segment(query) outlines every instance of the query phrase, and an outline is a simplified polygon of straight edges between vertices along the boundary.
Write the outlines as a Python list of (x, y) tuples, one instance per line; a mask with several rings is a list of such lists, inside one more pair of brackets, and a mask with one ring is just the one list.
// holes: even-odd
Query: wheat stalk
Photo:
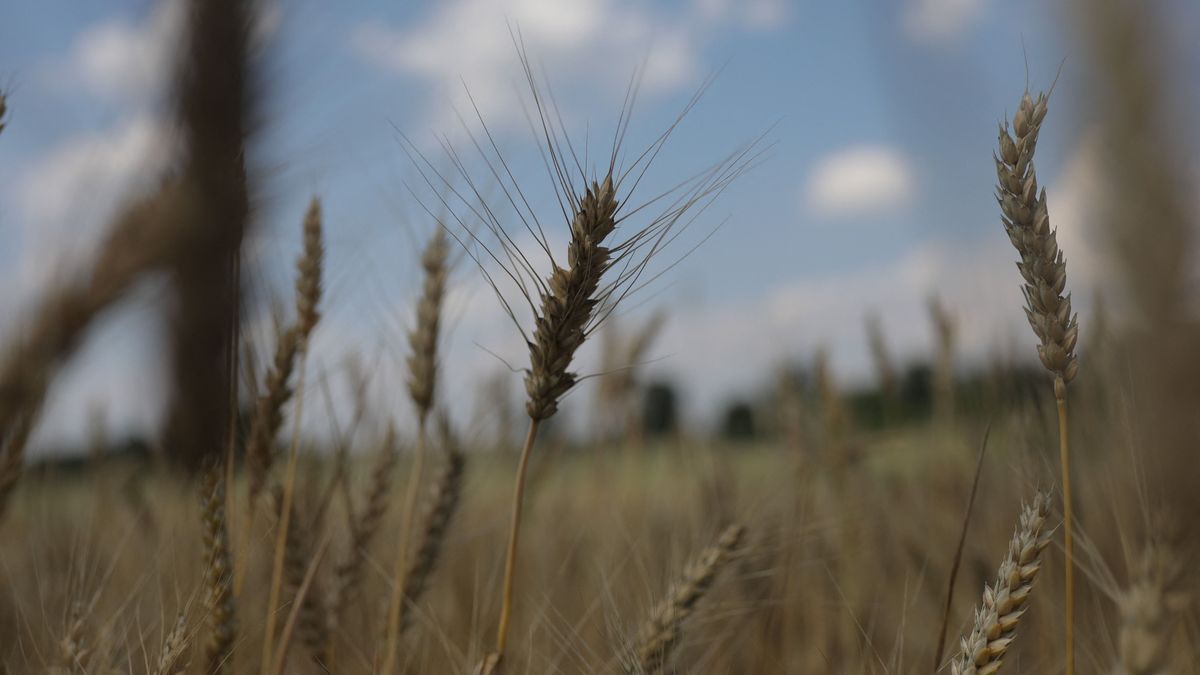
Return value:
[(641, 675), (651, 675), (661, 672), (670, 658), (682, 635), (682, 624), (694, 611), (697, 604), (713, 585), (717, 575), (742, 541), (746, 529), (738, 524), (726, 528), (713, 545), (703, 550), (698, 557), (687, 564), (681, 579), (671, 586), (666, 597), (653, 611), (642, 629), (640, 641), (637, 651), (637, 668), (629, 671)]
[(419, 490), (424, 469), (424, 463), (428, 439), (428, 418), (435, 400), (438, 358), (437, 351), (442, 309), (448, 272), (448, 259), (449, 248), (444, 227), (439, 224), (420, 258), (424, 274), (422, 295), (417, 307), (416, 325), (409, 335), (411, 353), (407, 360), (409, 393), (417, 415), (418, 435), (413, 464), (410, 470), (405, 496), (403, 529), (400, 549), (396, 559), (392, 577), (392, 593), (388, 606), (383, 667), (383, 672), (394, 672), (398, 652), (400, 635), (403, 630), (402, 619), (408, 582), (405, 577), (406, 567), (409, 563), (410, 545), (413, 534)]
[(372, 473), (372, 479), (363, 511), (350, 527), (351, 542), (348, 557), (334, 568), (334, 584), (329, 609), (330, 641), (326, 649), (326, 660), (332, 670), (333, 664), (333, 642), (346, 606), (356, 598), (371, 543), (375, 538), (388, 508), (394, 470), (398, 457), (394, 431), (389, 429), (388, 435), (381, 449)]
[(205, 557), (205, 604), (210, 633), (205, 656), (206, 672), (215, 675), (223, 673), (231, 658), (237, 631), (236, 605), (232, 585), (232, 561), (229, 545), (225, 506), (225, 479), (224, 472), (219, 464), (215, 464), (205, 473), (202, 485), (202, 516)]
[(428, 586), (429, 579), (436, 567), (450, 523), (460, 500), (465, 457), (452, 436), (447, 421), (443, 419), (441, 438), (446, 451), (445, 464), (431, 492), (420, 532), (419, 542), (404, 577), (403, 599), (399, 621), (399, 629), (402, 634), (412, 622), (408, 611), (415, 605)]
[(1074, 596), (1073, 509), (1070, 473), (1067, 409), (1067, 385), (1077, 376), (1078, 364), (1074, 352), (1078, 338), (1077, 316), (1072, 313), (1070, 293), (1064, 296), (1066, 281), (1066, 264), (1056, 238), (1056, 230), (1050, 227), (1045, 189), (1039, 189), (1033, 160), (1040, 130), (1047, 112), (1048, 97), (1040, 92), (1035, 100), (1025, 91), (1012, 120), (1011, 132), (1007, 121), (1000, 125), (998, 152), (994, 154), (998, 180), (996, 195), (1001, 209), (1004, 228), (1021, 259), (1017, 266), (1024, 280), (1023, 291), (1027, 318), (1040, 342), (1037, 351), (1043, 366), (1052, 373), (1059, 425), (1059, 441), (1064, 518), (1066, 647), (1067, 654), (1066, 675), (1074, 675)]
[[(286, 591), (293, 597), (292, 604), (299, 604), (296, 633), (300, 642), (309, 652), (316, 663), (323, 666), (326, 646), (329, 638), (327, 620), (328, 613), (322, 602), (316, 576), (312, 579), (306, 593), (301, 597), (299, 591), (305, 581), (310, 565), (314, 563), (313, 546), (308, 530), (299, 519), (297, 511), (293, 503), (290, 518), (292, 526), (288, 528), (285, 545), (284, 579)], [(274, 496), (276, 513), (282, 522), (283, 489), (275, 489)]]
[[(636, 187), (677, 126), (698, 101), (704, 87), (685, 106), (674, 122), (629, 165), (619, 169), (635, 91), (630, 90), (620, 117), (606, 168), (584, 167), (566, 135), (552, 98), (544, 101), (531, 64), (517, 38), (517, 49), (533, 102), (532, 124), (570, 234), (565, 261), (555, 260), (543, 224), (526, 200), (526, 190), (515, 182), (483, 119), (479, 120), (489, 142), (483, 142), (468, 130), (476, 147), (515, 214), (551, 265), (548, 276), (532, 263), (492, 207), (474, 204), (484, 197), (457, 154), (450, 150), (450, 160), (472, 189), (464, 196), (409, 142), (409, 153), (425, 173), (436, 175), (469, 212), (495, 236), (496, 244), (488, 245), (457, 214), (453, 215), (471, 242), (459, 242), (478, 265), (528, 346), (530, 362), (524, 380), (529, 423), (515, 477), (495, 648), (477, 668), (490, 673), (499, 669), (506, 649), (514, 602), (514, 583), (527, 470), (540, 425), (556, 413), (561, 400), (580, 380), (571, 368), (576, 352), (624, 300), (657, 276), (648, 272), (649, 265), (691, 221), (696, 210), (702, 210), (758, 158), (755, 141), (643, 204), (629, 204), (631, 194), (622, 194), (623, 184)], [(482, 260), (493, 260), (515, 287), (533, 315), (533, 331), (528, 333)], [(630, 230), (620, 227), (627, 217), (650, 208), (662, 209), (643, 226)]]
[(1028, 608), (1027, 602), (1041, 565), (1040, 555), (1050, 542), (1050, 533), (1046, 528), (1050, 499), (1049, 494), (1040, 492), (1023, 510), (1006, 556), (1000, 566), (995, 584), (985, 587), (981, 605), (977, 608), (971, 633), (961, 641), (961, 652), (952, 664), (952, 675), (988, 675), (999, 670), (1002, 660), (1015, 637), (1017, 625)]
[(565, 269), (555, 264), (540, 295), (541, 305), (535, 316), (535, 330), (529, 343), (530, 366), (525, 379), (526, 409), (530, 422), (520, 456), (515, 487), (502, 590), (502, 603), (497, 632), (494, 669), (498, 667), (506, 648), (513, 603), (515, 572), (524, 489), (529, 459), (541, 422), (556, 413), (560, 398), (577, 383), (577, 375), (568, 370), (576, 352), (586, 339), (587, 330), (600, 299), (597, 295), (601, 278), (612, 263), (611, 251), (603, 245), (616, 226), (615, 218), (618, 205), (611, 170), (602, 183), (593, 182), (583, 195), (571, 223), (571, 238), (568, 248), (568, 265)]
[(320, 201), (314, 196), (310, 203), (303, 225), (303, 251), (297, 261), (296, 304), (298, 316), (296, 326), (299, 336), (299, 367), (297, 395), (291, 441), (283, 486), (282, 510), (276, 538), (260, 672), (264, 675), (269, 675), (273, 666), (272, 662), (277, 612), (283, 577), (288, 531), (290, 527), (300, 440), (300, 426), (303, 415), (303, 399), (309, 340), (319, 318), (318, 307), (322, 291), (321, 281), (324, 252)]

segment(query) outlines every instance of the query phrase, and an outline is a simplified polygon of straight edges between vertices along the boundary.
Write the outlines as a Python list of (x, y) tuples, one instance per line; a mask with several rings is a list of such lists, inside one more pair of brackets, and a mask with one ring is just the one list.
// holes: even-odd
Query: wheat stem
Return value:
[(421, 415), (418, 422), (418, 437), (412, 466), (406, 491), (404, 521), (401, 541), (392, 576), (392, 592), (389, 604), (385, 637), (385, 656), (381, 673), (393, 673), (395, 669), (400, 633), (401, 610), (404, 599), (405, 579), (413, 529), (417, 494), (419, 488), (427, 440), (427, 416)]
[(277, 614), (282, 587), (284, 564), (286, 557), (288, 529), (290, 525), (297, 470), (300, 432), (307, 366), (308, 345), (306, 340), (301, 346), (293, 434), (283, 488), (283, 497), (273, 560), (271, 585), (269, 590), (261, 669), (262, 675), (269, 675), (272, 667), (273, 645)]
[(518, 548), (519, 532), (529, 457), (537, 435), (540, 422), (532, 417), (520, 457), (512, 505), (512, 514), (506, 556), (501, 610), (497, 633), (495, 654), (498, 662), (505, 652), (507, 642), (512, 609), (516, 560)]
[(1059, 442), (1064, 511), (1065, 590), (1065, 594), (1066, 642), (1066, 674), (1070, 675), (1074, 673), (1074, 595), (1073, 570), (1074, 566), (1073, 543), (1073, 515), (1069, 455), (1069, 438), (1066, 393), (1065, 386), (1059, 387), (1056, 380), (1056, 398), (1059, 428)]

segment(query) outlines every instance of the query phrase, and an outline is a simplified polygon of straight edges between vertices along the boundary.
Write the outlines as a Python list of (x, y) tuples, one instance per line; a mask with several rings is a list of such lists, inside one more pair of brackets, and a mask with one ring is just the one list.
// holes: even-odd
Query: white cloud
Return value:
[(907, 204), (916, 189), (913, 171), (906, 157), (893, 148), (863, 145), (844, 149), (821, 158), (809, 175), (805, 189), (805, 200), (810, 211), (821, 216), (865, 215), (883, 212)]
[(786, 0), (694, 0), (694, 4), (700, 16), (712, 23), (721, 22), (726, 25), (731, 22), (757, 29), (766, 29), (779, 27), (788, 21), (790, 4)]
[[(106, 20), (88, 27), (79, 35), (66, 59), (51, 68), (51, 78), (64, 87), (81, 86), (85, 91), (105, 101), (118, 104), (127, 109), (141, 107), (159, 95), (177, 61), (185, 19), (186, 3), (182, 0), (165, 0), (154, 3), (152, 11), (135, 22), (123, 17)], [(275, 33), (283, 18), (282, 8), (276, 0), (257, 4), (258, 12), (252, 30), (252, 39), (259, 43), (265, 42)]]
[(1112, 274), (1105, 274), (1105, 234), (1102, 229), (1107, 191), (1104, 191), (1101, 164), (1101, 140), (1097, 128), (1082, 134), (1082, 139), (1072, 151), (1064, 168), (1046, 188), (1050, 223), (1058, 230), (1057, 239), (1066, 259), (1069, 284), (1079, 293), (1090, 293), (1099, 285), (1116, 280)]
[(523, 123), (523, 112), (514, 93), (523, 84), (510, 30), (517, 31), (536, 67), (546, 65), (557, 87), (577, 82), (619, 92), (637, 67), (644, 66), (642, 86), (644, 92), (670, 91), (696, 82), (703, 69), (701, 54), (705, 41), (731, 25), (760, 30), (785, 20), (782, 0), (757, 0), (736, 9), (725, 0), (701, 0), (669, 14), (658, 14), (631, 0), (450, 0), (435, 5), (435, 9), (414, 26), (398, 29), (372, 21), (361, 26), (351, 37), (354, 48), (365, 60), (403, 75), (421, 78), (434, 88), (439, 107), (429, 113), (432, 120), (456, 119), (443, 107), (448, 105), (465, 112), (471, 109), (463, 90), (465, 84), (491, 124)]
[(24, 233), (21, 261), (21, 285), (27, 288), (36, 287), (54, 272), (54, 261), (62, 262), (74, 254), (87, 253), (94, 245), (104, 223), (118, 203), (130, 191), (157, 177), (169, 156), (168, 135), (163, 126), (146, 115), (136, 115), (109, 130), (72, 137), (61, 142), (32, 164), (14, 189), (14, 201), (18, 206)]
[(974, 23), (983, 12), (986, 0), (910, 0), (902, 15), (902, 25), (905, 32), (910, 38), (920, 42), (935, 44), (948, 42), (960, 38)]
[(149, 14), (136, 23), (121, 19), (108, 20), (85, 29), (76, 42), (67, 61), (58, 68), (60, 76), (66, 83), (82, 85), (86, 91), (109, 101), (140, 104), (155, 96), (174, 63), (184, 17), (185, 4), (178, 0), (157, 3)]

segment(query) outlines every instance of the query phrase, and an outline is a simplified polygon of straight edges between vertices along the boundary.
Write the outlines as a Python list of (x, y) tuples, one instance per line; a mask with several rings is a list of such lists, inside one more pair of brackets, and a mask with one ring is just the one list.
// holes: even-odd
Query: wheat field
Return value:
[[(248, 1), (194, 0), (188, 6), (169, 95), (178, 139), (171, 160), (147, 191), (129, 195), (86, 260), (39, 294), (0, 354), (0, 673), (142, 674), (299, 673), (712, 673), (1100, 673), (1154, 675), (1200, 673), (1200, 613), (1195, 605), (1200, 432), (1200, 364), (1194, 257), (1200, 215), (1185, 177), (1195, 164), (1172, 138), (1152, 14), (1131, 1), (1112, 0), (1085, 14), (1078, 58), (1096, 63), (1109, 202), (1101, 225), (1116, 244), (1105, 268), (1122, 297), (1073, 310), (1072, 251), (1061, 248), (1038, 163), (1044, 122), (1071, 116), (1051, 81), (1012, 92), (993, 144), (995, 202), (985, 214), (1012, 245), (1011, 300), (1029, 319), (1020, 359), (977, 372), (956, 368), (959, 317), (934, 293), (929, 301), (930, 367), (904, 372), (889, 350), (893, 337), (876, 315), (864, 327), (876, 371), (871, 385), (845, 390), (823, 352), (803, 372), (770, 374), (769, 397), (730, 409), (717, 434), (692, 429), (662, 413), (644, 367), (672, 314), (661, 308), (638, 326), (615, 318), (689, 253), (681, 234), (732, 185), (770, 167), (770, 130), (741, 145), (714, 138), (719, 160), (673, 179), (663, 194), (647, 193), (640, 181), (680, 125), (689, 124), (712, 79), (643, 147), (626, 147), (638, 85), (635, 77), (618, 112), (612, 144), (583, 157), (533, 56), (512, 28), (533, 137), (550, 180), (537, 186), (515, 179), (484, 118), (461, 150), (444, 144), (441, 158), (404, 136), (396, 146), (433, 195), (420, 241), (403, 262), (421, 278), (403, 336), (388, 348), (403, 355), (402, 411), (383, 410), (369, 395), (370, 368), (355, 369), (350, 421), (333, 419), (316, 368), (317, 336), (336, 297), (327, 249), (338, 235), (321, 194), (314, 195), (296, 224), (300, 248), (261, 254), (291, 264), (292, 286), (278, 291), (270, 336), (246, 329), (242, 306), (260, 169), (245, 159), (269, 121)], [(55, 382), (85, 347), (93, 326), (150, 279), (170, 288), (168, 406), (160, 434), (135, 448), (101, 438), (69, 458), (39, 457), (29, 442), (37, 430), (61, 422), (44, 413)], [(525, 350), (511, 375), (523, 393), (489, 436), (466, 428), (464, 404), (447, 394), (446, 376), (465, 367), (445, 351), (455, 278), (480, 278)], [(559, 420), (564, 398), (581, 390), (599, 429), (577, 434)], [(22, 131), (20, 89), (0, 95), (0, 145)], [(587, 345), (603, 350), (601, 373), (583, 372), (578, 354)], [(539, 189), (556, 201), (560, 212), (536, 213), (527, 195)]]

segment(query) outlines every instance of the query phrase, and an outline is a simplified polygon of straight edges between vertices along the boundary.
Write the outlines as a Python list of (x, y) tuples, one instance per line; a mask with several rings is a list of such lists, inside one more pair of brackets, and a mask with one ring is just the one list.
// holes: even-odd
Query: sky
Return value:
[[(373, 373), (371, 401), (380, 418), (410, 419), (402, 396), (404, 341), (419, 286), (418, 249), (433, 227), (438, 195), (425, 181), (432, 167), (448, 167), (447, 144), (465, 157), (474, 183), (487, 193), (490, 179), (473, 145), (483, 120), (562, 257), (568, 234), (527, 119), (530, 97), (514, 42), (519, 39), (572, 140), (593, 159), (607, 157), (630, 79), (641, 74), (625, 148), (628, 156), (649, 145), (701, 89), (703, 93), (656, 158), (629, 203), (641, 203), (759, 138), (762, 155), (658, 260), (659, 276), (615, 313), (615, 326), (629, 330), (660, 309), (668, 320), (644, 367), (647, 376), (679, 385), (689, 424), (711, 429), (728, 400), (755, 395), (783, 364), (809, 361), (818, 349), (827, 349), (838, 376), (849, 385), (869, 382), (872, 370), (863, 318), (877, 313), (900, 363), (926, 358), (934, 343), (926, 301), (934, 292), (959, 316), (961, 369), (997, 358), (1033, 359), (1033, 341), (1021, 313), (1017, 271), (993, 198), (995, 125), (1014, 109), (1025, 86), (1055, 89), (1037, 163), (1084, 326), (1093, 294), (1104, 277), (1104, 247), (1094, 229), (1099, 138), (1083, 91), (1088, 72), (1066, 0), (850, 0), (842, 3), (801, 0), (456, 0), (374, 3), (270, 0), (258, 8), (254, 38), (263, 55), (261, 124), (250, 160), (264, 178), (255, 199), (256, 230), (248, 246), (261, 285), (286, 299), (304, 208), (313, 194), (324, 201), (328, 251), (326, 317), (314, 340), (312, 368), (338, 419), (345, 420), (346, 365), (356, 359)], [(163, 104), (182, 17), (180, 1), (116, 0), (104, 3), (38, 2), (7, 18), (0, 46), (0, 85), (9, 92), (9, 123), (0, 141), (0, 333), (10, 337), (47, 282), (87, 254), (123, 198), (151, 184), (167, 160), (168, 116)], [(97, 418), (119, 433), (155, 428), (164, 398), (160, 284), (149, 283), (102, 321), (55, 385), (35, 447), (51, 447), (82, 438)], [(500, 378), (517, 397), (525, 346), (474, 262), (463, 256), (454, 271), (445, 344), (443, 403), (470, 418), (494, 402), (484, 381)], [(1199, 8), (1185, 0), (1162, 0), (1178, 69), (1186, 83), (1200, 80)], [(272, 327), (268, 302), (251, 309), (249, 333), (266, 344)], [(581, 419), (595, 392), (586, 380), (568, 399), (565, 414)], [(581, 351), (577, 369), (586, 375), (599, 369), (594, 345)], [(333, 425), (328, 415), (313, 415), (311, 424)]]

